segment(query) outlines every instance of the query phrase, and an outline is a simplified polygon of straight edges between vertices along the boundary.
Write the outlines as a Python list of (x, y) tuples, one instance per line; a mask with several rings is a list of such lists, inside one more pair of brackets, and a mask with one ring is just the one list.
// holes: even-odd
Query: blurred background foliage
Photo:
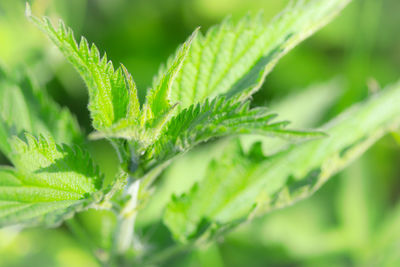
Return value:
[[(361, 158), (331, 180), (311, 198), (242, 226), (214, 244), (174, 258), (164, 264), (172, 266), (400, 266), (400, 164), (399, 134), (394, 134), (380, 141)], [(298, 126), (317, 126), (351, 105), (399, 78), (400, 60), (400, 15), (400, 0), (354, 0), (352, 4), (332, 23), (285, 56), (267, 79), (261, 91), (254, 96), (254, 105), (268, 105)], [(122, 62), (131, 72), (139, 88), (141, 99), (159, 66), (196, 27), (200, 25), (203, 32), (229, 15), (237, 19), (248, 13), (262, 12), (268, 17), (273, 17), (290, 1), (282, 0), (71, 0), (66, 1), (30, 0), (34, 14), (45, 14), (55, 19), (61, 18), (74, 29), (77, 36), (83, 35), (93, 42), (115, 63)], [(0, 0), (0, 62), (9, 69), (28, 68), (43, 87), (61, 104), (69, 107), (76, 115), (86, 133), (91, 131), (87, 108), (87, 95), (83, 82), (45, 37), (24, 18), (25, 0)], [(100, 258), (102, 249), (112, 245), (110, 234), (115, 221), (113, 215), (105, 212), (88, 211), (59, 228), (50, 230), (38, 229), (24, 230), (9, 228), (0, 230), (0, 266), (99, 266), (89, 253), (94, 245)], [(218, 147), (204, 145), (182, 158), (165, 171), (152, 199), (138, 219), (138, 233), (145, 246), (169, 244), (170, 236), (160, 221), (160, 215), (171, 194), (183, 192), (202, 176), (211, 150), (218, 154)], [(117, 160), (111, 148), (105, 142), (90, 142), (91, 152), (111, 180), (116, 170)], [(75, 240), (71, 232), (78, 235), (82, 229), (88, 229), (83, 239)]]

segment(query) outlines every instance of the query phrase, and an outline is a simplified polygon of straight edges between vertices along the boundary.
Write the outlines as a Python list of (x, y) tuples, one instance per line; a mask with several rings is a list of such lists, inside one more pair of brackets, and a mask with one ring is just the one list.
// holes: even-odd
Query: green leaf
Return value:
[[(226, 150), (224, 161), (212, 163), (207, 174), (192, 191), (178, 198), (174, 198), (168, 206), (163, 220), (177, 239), (184, 243), (205, 233), (212, 236), (249, 217), (258, 216), (275, 209), (284, 207), (309, 196), (331, 177), (358, 157), (385, 134), (400, 127), (400, 82), (366, 101), (351, 108), (326, 125), (322, 129), (328, 133), (330, 137), (298, 145), (290, 148), (273, 156), (265, 157), (262, 152), (261, 143), (256, 143), (248, 154), (239, 151), (234, 154), (230, 145)], [(213, 202), (209, 205), (211, 198)]]
[(269, 109), (261, 107), (250, 109), (250, 101), (240, 102), (232, 99), (227, 101), (224, 97), (219, 97), (212, 100), (207, 100), (203, 103), (193, 105), (182, 111), (178, 115), (171, 119), (165, 130), (157, 141), (147, 149), (143, 157), (143, 160), (154, 161), (158, 164), (163, 161), (171, 158), (178, 154), (186, 151), (197, 144), (210, 140), (211, 138), (220, 137), (231, 135), (250, 134), (259, 134), (274, 137), (281, 137), (300, 140), (315, 138), (325, 135), (320, 132), (309, 132), (283, 129), (289, 123), (285, 121), (277, 122), (271, 122), (277, 116), (271, 113)]
[(106, 54), (101, 58), (97, 47), (93, 43), (90, 47), (87, 41), (83, 36), (78, 46), (71, 29), (67, 27), (60, 19), (58, 30), (54, 27), (48, 18), (39, 19), (31, 14), (29, 5), (27, 5), (26, 13), (28, 18), (48, 36), (75, 68), (84, 80), (88, 88), (89, 94), (89, 108), (93, 121), (93, 125), (95, 129), (100, 131), (108, 128), (121, 119), (132, 121), (138, 120), (140, 106), (137, 96), (137, 90), (131, 76), (122, 65), (116, 71), (111, 61), (108, 61)]
[(174, 80), (184, 61), (190, 48), (192, 41), (196, 37), (198, 30), (196, 30), (189, 38), (180, 48), (177, 53), (176, 57), (168, 64), (169, 68), (165, 71), (160, 71), (160, 76), (161, 76), (159, 80), (154, 80), (152, 89), (147, 93), (146, 98), (146, 102), (143, 109), (143, 113), (146, 121), (162, 115), (169, 111), (175, 103), (171, 103), (170, 98), (171, 90)]
[[(326, 112), (338, 99), (343, 91), (343, 83), (338, 79), (333, 79), (333, 80), (320, 84), (315, 84), (298, 92), (295, 92), (281, 100), (271, 102), (268, 106), (282, 118), (291, 122), (291, 127), (300, 128), (308, 128), (316, 127), (326, 113)], [(260, 141), (262, 142), (263, 151), (265, 155), (272, 155), (286, 148), (292, 144), (283, 138), (278, 140), (259, 135), (244, 135), (239, 137), (244, 150), (246, 151), (251, 147), (253, 143)]]
[[(145, 209), (142, 210), (138, 219), (142, 225), (159, 220), (163, 210), (173, 194), (181, 194), (189, 190), (194, 182), (198, 180), (205, 175), (204, 173), (211, 159), (218, 158), (223, 151), (224, 144), (230, 140), (222, 139), (217, 141), (201, 146), (189, 151), (182, 157), (178, 157), (163, 174), (163, 178), (161, 183), (157, 183), (156, 191), (152, 195)], [(312, 85), (308, 88), (303, 89), (275, 101), (268, 105), (273, 110), (279, 113), (279, 118), (289, 120), (297, 127), (315, 127), (320, 122), (322, 118), (337, 100), (343, 91), (342, 83), (335, 78), (334, 80), (318, 84)], [(292, 141), (283, 139), (272, 138), (259, 135), (241, 135), (239, 138), (244, 151), (247, 153), (255, 142), (262, 141), (263, 154), (267, 155), (272, 155), (288, 147)], [(188, 177), (186, 173), (192, 173)], [(314, 105), (310, 105), (311, 101)]]
[(362, 263), (369, 264), (373, 263), (377, 266), (397, 266), (400, 262), (400, 256), (397, 252), (398, 245), (398, 241), (400, 237), (400, 226), (399, 222), (400, 218), (400, 204), (398, 201), (393, 208), (388, 212), (386, 217), (380, 218), (380, 222), (379, 227), (374, 233), (372, 241), (368, 243), (366, 251), (369, 252)]
[(62, 108), (49, 97), (44, 90), (40, 89), (25, 71), (17, 71), (15, 76), (3, 69), (0, 69), (1, 74), (0, 77), (0, 150), (9, 157), (10, 149), (7, 139), (13, 135), (18, 135), (25, 131), (33, 133), (35, 135), (52, 135), (57, 142), (69, 144), (83, 142), (83, 136), (75, 117), (71, 114), (67, 108)]
[[(11, 129), (0, 117), (0, 151), (5, 154), (4, 155), (8, 156), (10, 155), (12, 150), (11, 147), (8, 142), (8, 139), (10, 135), (13, 131), (13, 129)], [(14, 132), (13, 134), (15, 134)]]
[(10, 142), (13, 152), (12, 161), (16, 168), (6, 167), (0, 167), (0, 227), (15, 224), (19, 224), (31, 226), (39, 224), (50, 225), (58, 223), (75, 212), (92, 206), (102, 200), (109, 189), (103, 191), (102, 186), (103, 176), (90, 158), (89, 154), (78, 147), (59, 146), (50, 138), (41, 137), (37, 139), (27, 133), (24, 141), (16, 137), (12, 138)]
[[(199, 34), (195, 37), (189, 50), (188, 55), (176, 77), (171, 89), (170, 102), (179, 103), (178, 110), (185, 109), (191, 105), (222, 94), (229, 96), (236, 96), (242, 99), (248, 97), (260, 88), (266, 75), (271, 71), (279, 59), (300, 42), (312, 34), (327, 23), (346, 6), (349, 0), (336, 0), (328, 1), (312, 0), (300, 1), (291, 4), (277, 17), (269, 23), (265, 23), (262, 16), (253, 17), (248, 16), (236, 23), (229, 19), (225, 20), (221, 25), (211, 28), (206, 35)], [(172, 59), (168, 65), (172, 65)]]
[(240, 203), (236, 202), (237, 206), (232, 210), (226, 206), (230, 204), (235, 196), (245, 194), (246, 187), (251, 183), (253, 176), (249, 175), (249, 170), (254, 170), (267, 159), (260, 157), (243, 154), (239, 146), (235, 145), (227, 148), (223, 156), (211, 162), (203, 180), (192, 188), (191, 191), (178, 197), (174, 197), (168, 206), (164, 216), (164, 221), (174, 235), (176, 239), (182, 242), (200, 237), (203, 233), (204, 229), (212, 226), (212, 224), (219, 224), (218, 220), (219, 213), (234, 213), (236, 218), (246, 217), (255, 205), (248, 206), (246, 201)]
[(178, 71), (179, 71), (186, 56), (191, 43), (197, 32), (196, 30), (184, 45), (180, 49), (167, 70), (163, 70), (159, 80), (153, 82), (153, 87), (148, 92), (146, 96), (146, 101), (143, 106), (140, 121), (134, 121), (122, 119), (111, 127), (101, 133), (95, 133), (91, 134), (91, 138), (99, 138), (108, 137), (121, 138), (133, 141), (140, 144), (141, 147), (145, 147), (153, 143), (158, 139), (160, 134), (167, 123), (173, 117), (177, 103), (170, 103), (169, 98), (172, 84)]
[(396, 131), (398, 132), (393, 132), (392, 134), (396, 142), (400, 145), (400, 131)]

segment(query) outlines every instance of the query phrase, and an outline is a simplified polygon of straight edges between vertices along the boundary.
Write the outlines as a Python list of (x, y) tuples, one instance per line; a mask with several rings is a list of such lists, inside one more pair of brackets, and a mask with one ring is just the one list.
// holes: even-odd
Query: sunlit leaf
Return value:
[[(333, 175), (345, 167), (362, 154), (373, 144), (388, 132), (400, 127), (400, 84), (396, 84), (364, 102), (351, 108), (326, 125), (322, 129), (328, 133), (329, 137), (292, 147), (273, 156), (265, 157), (262, 152), (260, 143), (256, 143), (248, 154), (243, 153), (240, 148), (236, 154), (229, 145), (223, 161), (216, 161), (211, 164), (209, 172), (190, 192), (172, 200), (168, 207), (164, 217), (164, 221), (178, 240), (185, 242), (192, 237), (196, 237), (204, 232), (204, 223), (211, 234), (220, 231), (250, 217), (258, 216), (275, 209), (284, 207), (309, 196), (323, 184)], [(214, 200), (211, 204), (207, 204), (210, 199)]]
[[(204, 35), (199, 33), (192, 42), (188, 55), (176, 77), (171, 89), (170, 102), (179, 103), (178, 110), (184, 109), (191, 105), (222, 94), (229, 96), (235, 96), (241, 99), (245, 99), (259, 89), (263, 82), (265, 77), (273, 68), (280, 58), (300, 42), (328, 23), (350, 0), (334, 0), (330, 1), (308, 0), (293, 2), (283, 12), (270, 22), (266, 23), (262, 15), (256, 16), (247, 16), (236, 23), (228, 18), (221, 25), (213, 27)], [(174, 61), (170, 60), (169, 65)]]
[(193, 105), (182, 111), (175, 117), (171, 119), (166, 131), (162, 133), (161, 137), (148, 149), (144, 155), (144, 159), (149, 160), (164, 161), (188, 150), (199, 143), (207, 141), (212, 138), (232, 135), (251, 134), (258, 134), (273, 137), (279, 137), (286, 138), (290, 140), (304, 140), (323, 137), (324, 133), (313, 131), (298, 131), (284, 128), (289, 123), (285, 121), (272, 121), (277, 115), (270, 112), (269, 109), (261, 107), (250, 109), (250, 101), (240, 102), (232, 100), (227, 100), (223, 97), (211, 101), (207, 100), (204, 103)]
[(137, 96), (137, 90), (131, 76), (122, 66), (115, 70), (112, 62), (108, 60), (106, 55), (101, 57), (98, 49), (93, 43), (90, 47), (87, 40), (83, 36), (79, 44), (76, 41), (72, 29), (66, 27), (61, 19), (57, 28), (54, 27), (48, 18), (39, 19), (31, 14), (29, 6), (27, 4), (27, 17), (42, 30), (59, 49), (75, 68), (84, 80), (88, 88), (89, 94), (89, 108), (93, 121), (93, 125), (95, 129), (100, 130), (106, 129), (121, 119), (126, 119), (135, 122), (139, 115), (139, 111), (140, 107)]
[(103, 199), (102, 182), (103, 176), (90, 158), (89, 154), (76, 146), (72, 147), (65, 145), (59, 146), (50, 138), (42, 137), (38, 139), (26, 133), (24, 141), (16, 137), (9, 139), (13, 152), (11, 159), (15, 167), (1, 167), (0, 172), (0, 226), (12, 225), (12, 224), (33, 225), (39, 224), (50, 225), (58, 223), (75, 212), (87, 208)]

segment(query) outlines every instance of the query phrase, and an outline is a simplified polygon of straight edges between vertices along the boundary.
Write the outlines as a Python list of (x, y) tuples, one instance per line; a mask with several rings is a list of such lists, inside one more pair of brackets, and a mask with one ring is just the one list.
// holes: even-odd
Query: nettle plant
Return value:
[[(118, 173), (111, 182), (105, 184), (102, 168), (94, 163), (87, 148), (87, 142), (74, 117), (66, 108), (61, 108), (25, 74), (14, 75), (4, 70), (0, 71), (0, 149), (13, 165), (0, 167), (0, 226), (58, 226), (64, 221), (81, 240), (90, 239), (86, 229), (72, 218), (78, 213), (90, 209), (112, 211), (113, 220), (108, 229), (98, 232), (100, 241), (88, 240), (91, 250), (101, 264), (159, 263), (178, 253), (211, 242), (242, 223), (275, 209), (284, 207), (309, 196), (330, 177), (356, 158), (387, 132), (398, 129), (400, 118), (400, 84), (390, 86), (364, 102), (356, 105), (317, 130), (295, 130), (287, 128), (288, 122), (275, 119), (276, 115), (265, 107), (251, 107), (251, 97), (262, 85), (266, 76), (284, 54), (327, 23), (348, 4), (349, 0), (311, 0), (292, 3), (271, 22), (266, 23), (261, 15), (245, 17), (236, 23), (227, 18), (221, 25), (213, 27), (203, 36), (197, 29), (158, 72), (143, 104), (139, 102), (134, 80), (123, 64), (117, 68), (83, 37), (77, 43), (72, 31), (61, 22), (55, 28), (48, 18), (41, 19), (32, 15), (28, 5), (27, 17), (46, 34), (78, 72), (86, 84), (89, 92), (89, 109), (94, 130), (88, 139), (107, 139), (116, 150), (120, 163)], [(214, 156), (215, 149), (210, 149), (211, 160), (204, 177), (183, 195), (171, 197), (160, 219), (169, 230), (174, 241), (167, 244), (145, 244), (135, 230), (135, 219), (154, 193), (155, 182), (165, 168), (178, 157), (196, 146), (213, 139), (212, 145), (218, 144), (218, 157)], [(249, 135), (258, 137), (244, 149), (243, 143)], [(268, 147), (277, 142), (280, 146), (272, 154)], [(98, 223), (102, 224), (103, 216), (97, 216)]]

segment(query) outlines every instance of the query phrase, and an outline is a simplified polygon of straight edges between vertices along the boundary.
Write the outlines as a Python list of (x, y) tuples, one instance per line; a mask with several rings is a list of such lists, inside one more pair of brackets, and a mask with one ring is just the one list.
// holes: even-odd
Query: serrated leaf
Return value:
[(133, 121), (138, 120), (140, 106), (137, 96), (137, 90), (131, 76), (122, 65), (115, 70), (112, 62), (107, 59), (107, 54), (100, 58), (100, 53), (97, 47), (93, 43), (90, 47), (86, 39), (82, 36), (79, 46), (76, 41), (72, 29), (66, 27), (64, 23), (60, 20), (57, 30), (52, 24), (48, 18), (40, 19), (32, 15), (27, 5), (27, 17), (46, 34), (75, 68), (84, 80), (88, 88), (89, 94), (89, 108), (95, 129), (100, 131), (109, 128), (115, 123), (122, 119)]
[[(208, 222), (210, 228), (213, 223), (218, 223), (218, 214), (228, 210), (224, 210), (225, 205), (230, 203), (232, 197), (238, 194), (242, 194), (246, 186), (250, 183), (253, 176), (247, 175), (250, 169), (256, 169), (259, 164), (267, 159), (264, 157), (251, 157), (243, 153), (238, 145), (228, 147), (223, 156), (211, 162), (205, 174), (204, 180), (197, 184), (186, 194), (181, 195), (179, 198), (176, 197), (170, 202), (164, 215), (164, 221), (177, 239), (182, 242), (199, 237), (202, 233), (201, 228), (201, 223)], [(254, 207), (245, 205), (240, 205), (235, 207), (235, 214), (241, 214), (236, 218), (246, 217)]]
[(151, 144), (158, 139), (164, 127), (173, 116), (178, 103), (172, 103), (169, 96), (173, 82), (177, 73), (181, 67), (193, 39), (198, 31), (195, 31), (179, 50), (176, 57), (172, 61), (168, 69), (162, 72), (160, 80), (153, 82), (153, 87), (148, 91), (139, 121), (134, 122), (123, 119), (116, 123), (111, 127), (101, 133), (93, 133), (90, 137), (95, 138), (110, 137), (127, 139), (141, 144), (142, 148)]
[(231, 135), (250, 134), (258, 134), (276, 137), (282, 137), (290, 139), (299, 139), (303, 140), (325, 136), (320, 132), (311, 132), (283, 129), (289, 123), (285, 121), (275, 122), (271, 121), (277, 116), (265, 108), (261, 107), (250, 109), (250, 102), (238, 102), (234, 100), (226, 100), (223, 96), (212, 100), (207, 100), (203, 103), (190, 106), (171, 119), (165, 130), (157, 141), (151, 146), (147, 150), (143, 157), (144, 160), (150, 160), (160, 162), (166, 160), (186, 151), (199, 143), (207, 141), (212, 138)]
[[(171, 165), (163, 174), (162, 182), (157, 184), (156, 192), (149, 198), (149, 202), (141, 212), (139, 219), (141, 224), (147, 224), (158, 220), (166, 204), (170, 199), (173, 194), (181, 194), (189, 190), (193, 183), (203, 177), (209, 162), (214, 158), (220, 158), (225, 143), (230, 140), (222, 139), (215, 142), (194, 149), (173, 161)], [(327, 111), (336, 102), (343, 91), (342, 83), (339, 80), (335, 79), (328, 82), (312, 85), (308, 88), (303, 89), (293, 93), (281, 99), (276, 100), (270, 104), (270, 108), (280, 114), (279, 118), (287, 119), (294, 123), (297, 127), (315, 127)], [(268, 156), (287, 148), (291, 144), (289, 140), (273, 138), (257, 135), (241, 135), (239, 138), (244, 151), (247, 153), (256, 141), (262, 141), (262, 149), (264, 154)], [(186, 173), (193, 174), (187, 177)], [(313, 105), (308, 104), (312, 101)]]
[(78, 147), (59, 146), (50, 138), (41, 137), (37, 139), (29, 134), (25, 134), (25, 141), (15, 137), (9, 142), (13, 152), (12, 161), (16, 168), (6, 167), (0, 167), (0, 227), (15, 224), (20, 224), (30, 226), (40, 224), (49, 226), (60, 222), (73, 213), (93, 205), (102, 200), (106, 191), (102, 189), (103, 176), (90, 158), (89, 154)]
[[(258, 216), (275, 209), (284, 207), (309, 196), (333, 175), (345, 167), (363, 153), (386, 133), (400, 127), (400, 82), (366, 101), (351, 108), (323, 127), (330, 137), (292, 147), (283, 152), (267, 158), (255, 157), (253, 152), (259, 150), (252, 150), (250, 154), (232, 153), (232, 149), (228, 149), (225, 155), (229, 160), (225, 159), (221, 164), (213, 163), (208, 174), (199, 184), (196, 189), (181, 197), (173, 199), (168, 206), (163, 220), (176, 238), (182, 242), (186, 242), (192, 237), (197, 237), (199, 227), (204, 221), (208, 222), (210, 231), (215, 234), (226, 225), (230, 225), (247, 217)], [(215, 207), (201, 206), (203, 202), (207, 205), (209, 199), (215, 199)]]
[[(325, 114), (328, 109), (335, 103), (343, 91), (343, 83), (338, 79), (332, 79), (334, 80), (320, 84), (315, 84), (305, 89), (298, 92), (295, 92), (283, 99), (271, 103), (269, 106), (273, 111), (278, 113), (280, 117), (290, 121), (292, 127), (300, 128), (315, 127)], [(280, 139), (278, 140), (259, 135), (244, 135), (239, 137), (244, 150), (247, 151), (256, 141), (261, 141), (263, 149), (264, 155), (272, 155), (287, 148), (291, 143), (284, 139)], [(308, 103), (314, 103), (311, 105)]]
[(145, 117), (143, 121), (147, 121), (159, 116), (161, 116), (170, 110), (173, 105), (178, 103), (171, 103), (170, 98), (171, 90), (174, 80), (182, 65), (186, 57), (191, 45), (192, 41), (196, 37), (198, 30), (196, 30), (189, 38), (180, 48), (177, 53), (176, 57), (169, 63), (169, 67), (166, 71), (161, 74), (161, 79), (153, 81), (153, 86), (151, 90), (147, 93), (146, 98), (146, 102), (143, 109), (143, 113)]
[(27, 73), (21, 71), (15, 72), (19, 75), (12, 75), (3, 69), (0, 78), (0, 150), (8, 157), (10, 153), (10, 149), (7, 139), (13, 135), (17, 135), (25, 131), (38, 135), (42, 134), (47, 135), (52, 135), (57, 142), (69, 144), (75, 143), (79, 144), (83, 142), (83, 137), (78, 124), (74, 116), (66, 108), (62, 108), (49, 97), (44, 90), (41, 90), (32, 80)]
[[(329, 1), (311, 0), (304, 1), (300, 0), (291, 4), (278, 16), (269, 23), (266, 23), (261, 15), (255, 17), (247, 16), (235, 24), (231, 19), (226, 19), (221, 25), (211, 28), (206, 35), (198, 34), (193, 41), (187, 57), (172, 86), (170, 97), (170, 101), (174, 103), (180, 103), (178, 110), (185, 109), (191, 105), (222, 94), (233, 96), (243, 99), (248, 97), (260, 88), (266, 75), (271, 71), (279, 59), (300, 42), (328, 23), (333, 17), (345, 7), (350, 0), (333, 0)], [(171, 59), (169, 65), (173, 64)]]

